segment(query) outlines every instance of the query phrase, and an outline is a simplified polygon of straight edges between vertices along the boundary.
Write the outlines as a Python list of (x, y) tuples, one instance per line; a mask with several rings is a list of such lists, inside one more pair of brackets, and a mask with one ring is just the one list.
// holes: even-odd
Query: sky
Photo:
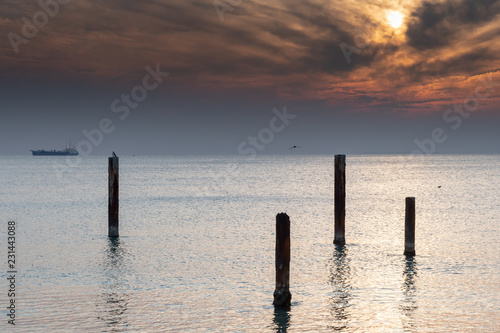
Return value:
[(61, 149), (71, 141), (83, 155), (135, 154), (186, 155), (197, 154), (270, 154), (477, 153), (499, 153), (500, 131), (500, 0), (389, 1), (205, 0), (99, 0), (1, 0), (0, 6), (0, 154), (30, 154), (29, 149)]

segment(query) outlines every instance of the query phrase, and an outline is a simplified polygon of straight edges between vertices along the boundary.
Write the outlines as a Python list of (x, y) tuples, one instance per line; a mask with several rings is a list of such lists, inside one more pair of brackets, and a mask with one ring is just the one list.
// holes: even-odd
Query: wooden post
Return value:
[(338, 244), (342, 245), (345, 244), (345, 200), (346, 196), (345, 185), (345, 165), (346, 167), (345, 155), (335, 155), (335, 191), (334, 195), (335, 213), (335, 227), (334, 244)]
[(113, 157), (109, 157), (108, 162), (108, 172), (109, 176), (108, 181), (108, 237), (118, 237), (119, 235), (119, 172), (119, 159), (113, 151)]
[(274, 300), (273, 304), (277, 307), (290, 307), (291, 303), (291, 294), (289, 290), (289, 280), (290, 248), (290, 222), (289, 217), (286, 213), (281, 213), (276, 215), (276, 246), (275, 257), (276, 279), (276, 287), (274, 293)]
[(407, 197), (406, 200), (405, 223), (405, 246), (404, 255), (409, 256), (415, 256), (415, 197)]

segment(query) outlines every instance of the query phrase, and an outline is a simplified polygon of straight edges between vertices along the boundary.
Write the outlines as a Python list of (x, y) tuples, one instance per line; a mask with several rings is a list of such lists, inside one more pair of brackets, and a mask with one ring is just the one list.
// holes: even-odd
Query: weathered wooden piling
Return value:
[(119, 237), (119, 159), (113, 151), (113, 157), (109, 157), (108, 162), (108, 237)]
[(335, 215), (335, 227), (334, 244), (345, 244), (345, 201), (346, 197), (345, 184), (345, 168), (346, 164), (345, 155), (335, 155), (335, 180), (334, 178), (335, 186), (334, 201), (335, 209), (334, 207)]
[(405, 246), (404, 255), (409, 256), (415, 256), (415, 197), (407, 197), (406, 200), (405, 223)]
[(276, 285), (274, 293), (274, 300), (273, 304), (277, 307), (289, 307), (291, 304), (291, 294), (289, 290), (289, 281), (290, 247), (290, 223), (289, 216), (283, 212), (276, 215), (276, 246), (275, 257), (276, 279)]

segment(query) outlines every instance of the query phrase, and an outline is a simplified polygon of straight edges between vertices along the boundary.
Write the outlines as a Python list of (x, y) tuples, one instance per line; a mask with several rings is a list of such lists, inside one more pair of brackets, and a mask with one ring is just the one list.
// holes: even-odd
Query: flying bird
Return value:
[(300, 148), (300, 146), (297, 146), (295, 145), (291, 147), (288, 149)]

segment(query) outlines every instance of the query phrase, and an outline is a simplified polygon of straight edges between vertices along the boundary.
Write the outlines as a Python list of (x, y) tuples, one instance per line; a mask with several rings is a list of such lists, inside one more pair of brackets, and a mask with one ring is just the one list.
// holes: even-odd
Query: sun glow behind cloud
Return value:
[(389, 25), (395, 29), (397, 29), (401, 27), (403, 23), (404, 15), (400, 12), (391, 10), (387, 12), (386, 17), (388, 21)]

